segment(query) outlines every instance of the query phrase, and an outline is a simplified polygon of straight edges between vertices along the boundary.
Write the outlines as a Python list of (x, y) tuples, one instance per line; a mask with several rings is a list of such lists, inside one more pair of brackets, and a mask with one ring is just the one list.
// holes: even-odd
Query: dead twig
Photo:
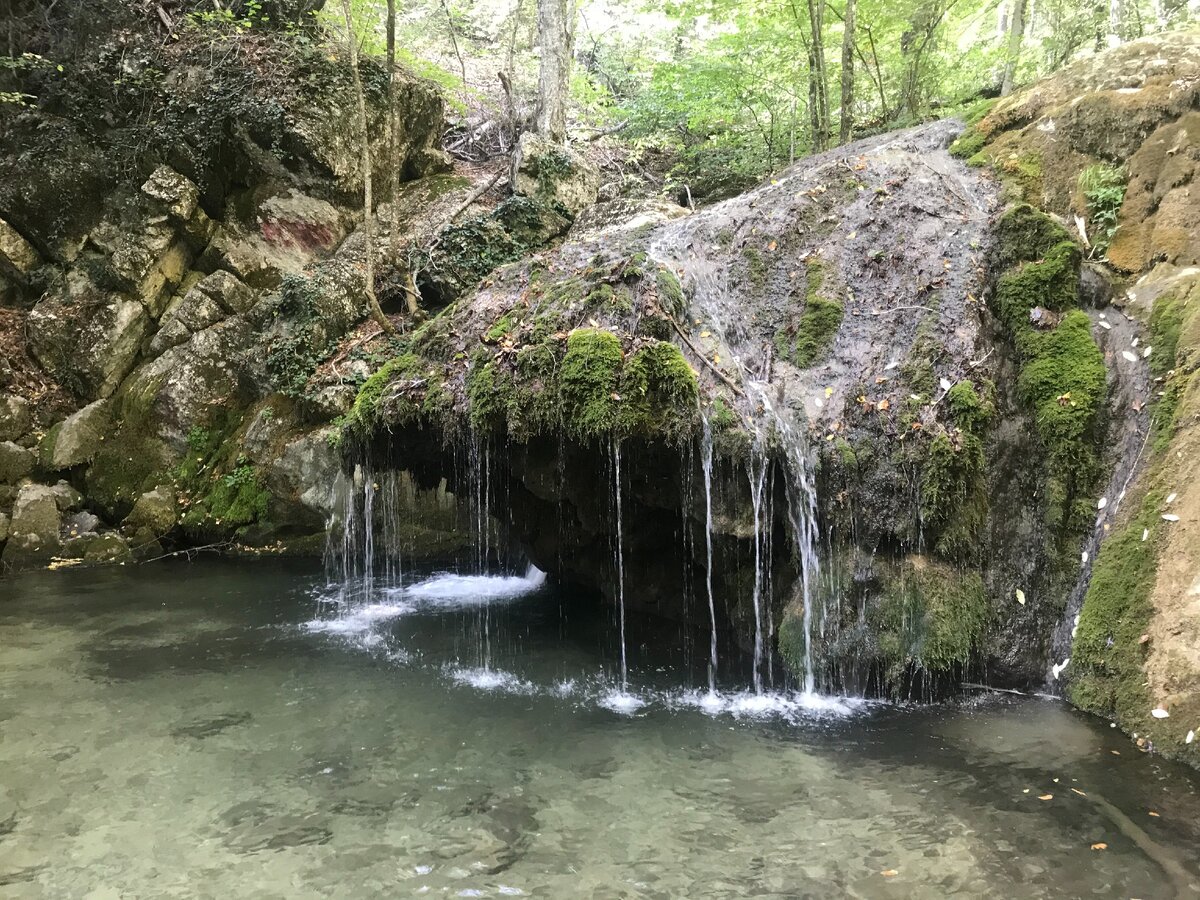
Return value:
[(673, 316), (666, 314), (667, 318), (680, 338), (696, 357), (700, 359), (716, 376), (738, 396), (745, 398), (745, 392), (701, 352), (684, 332)]

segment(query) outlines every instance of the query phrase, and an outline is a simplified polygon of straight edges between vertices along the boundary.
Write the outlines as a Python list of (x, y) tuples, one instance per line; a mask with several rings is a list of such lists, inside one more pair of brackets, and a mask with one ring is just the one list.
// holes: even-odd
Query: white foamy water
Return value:
[(662, 700), (668, 708), (695, 708), (710, 716), (727, 715), (744, 719), (779, 719), (792, 722), (808, 719), (849, 717), (879, 703), (855, 698), (838, 697), (800, 691), (756, 693), (752, 691), (724, 693), (709, 691), (684, 691), (665, 695)]
[(523, 576), (460, 575), (452, 573), (442, 573), (415, 584), (385, 589), (386, 601), (355, 605), (339, 604), (335, 617), (320, 617), (303, 624), (305, 631), (353, 637), (371, 631), (376, 624), (425, 610), (440, 611), (478, 607), (499, 601), (513, 600), (537, 591), (546, 581), (546, 574), (531, 565)]
[(531, 565), (523, 576), (462, 575), (451, 573), (443, 573), (416, 584), (389, 589), (387, 594), (404, 597), (423, 608), (466, 608), (500, 600), (516, 599), (534, 592), (541, 588), (546, 580), (546, 574)]
[(631, 715), (646, 706), (647, 702), (639, 696), (623, 689), (615, 689), (599, 697), (598, 702), (600, 706), (622, 715)]
[(371, 629), (376, 623), (396, 618), (416, 611), (416, 607), (410, 603), (396, 602), (376, 603), (351, 609), (336, 618), (318, 618), (305, 623), (303, 627), (309, 632), (349, 635), (355, 635)]
[(447, 676), (455, 683), (484, 691), (514, 694), (532, 694), (540, 692), (538, 687), (531, 682), (522, 679), (514, 673), (485, 668), (465, 668), (450, 666), (445, 669)]

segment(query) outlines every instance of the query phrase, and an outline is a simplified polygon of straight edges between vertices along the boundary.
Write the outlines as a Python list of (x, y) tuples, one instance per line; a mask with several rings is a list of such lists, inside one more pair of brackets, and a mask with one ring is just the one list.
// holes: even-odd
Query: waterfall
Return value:
[(763, 493), (766, 480), (767, 458), (757, 445), (753, 448), (747, 469), (750, 485), (753, 513), (754, 537), (754, 581), (752, 595), (755, 627), (753, 685), (756, 694), (761, 694), (763, 689), (762, 678), (763, 642), (763, 597), (764, 567), (765, 561), (763, 551), (764, 538), (763, 507)]
[(703, 432), (702, 468), (704, 481), (705, 499), (706, 567), (706, 588), (711, 628), (710, 637), (709, 682), (709, 693), (715, 693), (716, 676), (718, 664), (717, 645), (717, 627), (713, 586), (713, 522), (712, 499), (713, 445), (710, 422), (707, 417), (702, 416)]
[(620, 676), (622, 690), (627, 687), (627, 665), (625, 631), (625, 618), (623, 536), (621, 481), (621, 462), (620, 441), (614, 438), (612, 442), (612, 450), (614, 467), (614, 494), (616, 533), (615, 562), (616, 560), (620, 651)]

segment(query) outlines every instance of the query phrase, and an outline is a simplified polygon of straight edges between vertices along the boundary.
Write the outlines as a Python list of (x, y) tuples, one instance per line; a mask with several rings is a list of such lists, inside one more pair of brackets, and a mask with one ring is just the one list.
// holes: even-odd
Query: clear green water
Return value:
[[(525, 896), (549, 898), (873, 897), (1200, 897), (1200, 798), (1194, 774), (1135, 750), (1114, 731), (1055, 702), (992, 697), (970, 705), (912, 708), (854, 704), (813, 712), (779, 700), (772, 716), (697, 709), (684, 688), (706, 682), (682, 636), (630, 621), (630, 688), (646, 705), (629, 715), (602, 706), (617, 656), (606, 615), (575, 608), (549, 590), (489, 605), (489, 641), (480, 640), (481, 611), (445, 598), (394, 596), (394, 615), (347, 621), (313, 599), (322, 576), (291, 564), (224, 562), (35, 574), (0, 580), (0, 897), (308, 897)], [(461, 671), (483, 658), (494, 667), (490, 675)]]

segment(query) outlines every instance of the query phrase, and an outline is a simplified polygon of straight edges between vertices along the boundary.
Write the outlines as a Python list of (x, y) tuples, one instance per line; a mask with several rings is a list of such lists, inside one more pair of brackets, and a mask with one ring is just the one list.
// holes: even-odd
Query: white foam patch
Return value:
[(599, 698), (599, 705), (616, 713), (624, 715), (632, 715), (645, 706), (647, 702), (640, 697), (625, 690), (613, 689)]
[(350, 635), (361, 633), (370, 629), (375, 623), (410, 614), (416, 611), (416, 607), (409, 603), (399, 602), (369, 604), (353, 609), (337, 618), (327, 619), (313, 619), (302, 626), (309, 632)]
[(512, 673), (488, 668), (466, 668), (450, 667), (445, 670), (447, 675), (454, 683), (484, 691), (517, 694), (530, 694), (537, 693), (537, 686)]
[(537, 591), (544, 585), (547, 575), (531, 565), (524, 576), (461, 575), (450, 573), (444, 573), (410, 586), (400, 587), (389, 590), (390, 594), (401, 596), (422, 608), (467, 608), (501, 600), (515, 599)]
[(409, 586), (389, 588), (383, 592), (389, 599), (385, 602), (376, 602), (359, 605), (339, 604), (339, 611), (334, 617), (312, 619), (302, 627), (308, 632), (352, 636), (371, 631), (376, 624), (427, 609), (437, 611), (478, 607), (494, 602), (515, 599), (537, 591), (546, 581), (546, 574), (531, 565), (523, 576), (498, 576), (441, 574)]
[(748, 691), (725, 693), (709, 691), (686, 691), (664, 696), (663, 701), (668, 708), (695, 708), (712, 717), (727, 714), (740, 719), (781, 719), (792, 722), (808, 719), (849, 716), (865, 708), (869, 702), (861, 699), (838, 697), (805, 692), (770, 692), (758, 694)]

